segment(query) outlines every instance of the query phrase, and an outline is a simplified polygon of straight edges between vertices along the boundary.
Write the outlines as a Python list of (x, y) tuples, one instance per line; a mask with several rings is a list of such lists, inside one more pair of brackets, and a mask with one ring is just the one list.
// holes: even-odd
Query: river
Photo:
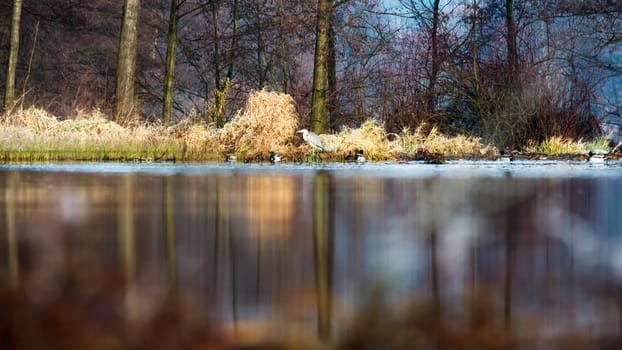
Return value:
[(337, 348), (366, 348), (425, 349), (432, 344), (446, 349), (477, 348), (567, 349), (570, 343), (589, 349), (622, 346), (622, 168), (619, 163), (599, 166), (576, 162), (456, 162), (440, 165), (387, 163), (347, 164), (132, 164), (102, 163), (19, 165), (0, 165), (0, 307), (10, 311), (0, 318), (0, 348), (66, 347), (68, 341), (80, 348), (125, 348), (129, 344), (136, 347), (185, 348), (205, 341), (223, 347), (286, 344), (292, 348), (307, 348), (328, 342)]

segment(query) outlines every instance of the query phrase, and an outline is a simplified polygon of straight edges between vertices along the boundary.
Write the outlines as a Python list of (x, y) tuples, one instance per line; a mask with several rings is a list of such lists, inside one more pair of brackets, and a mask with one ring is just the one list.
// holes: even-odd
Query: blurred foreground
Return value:
[(622, 175), (619, 168), (556, 165), (535, 172), (531, 166), (489, 165), (467, 167), (458, 165), (346, 166), (340, 168), (217, 166), (155, 166), (139, 168), (103, 164), (99, 167), (5, 166), (0, 171), (0, 348), (9, 349), (421, 349), (622, 349)]

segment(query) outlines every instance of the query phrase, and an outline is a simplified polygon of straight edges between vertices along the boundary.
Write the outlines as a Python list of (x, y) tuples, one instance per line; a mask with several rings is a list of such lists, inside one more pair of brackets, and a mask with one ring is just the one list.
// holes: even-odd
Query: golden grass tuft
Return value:
[[(0, 119), (0, 162), (25, 161), (56, 161), (61, 160), (86, 161), (113, 160), (123, 161), (132, 160), (151, 161), (166, 160), (195, 161), (222, 160), (223, 154), (234, 153), (241, 159), (248, 160), (265, 159), (270, 151), (281, 153), (288, 160), (300, 159), (311, 152), (310, 147), (301, 141), (301, 136), (295, 133), (300, 121), (293, 100), (289, 95), (264, 90), (252, 92), (244, 109), (240, 110), (233, 119), (221, 129), (200, 122), (200, 118), (187, 118), (173, 126), (167, 127), (158, 122), (152, 123), (135, 123), (123, 126), (111, 121), (101, 110), (79, 111), (73, 118), (61, 120), (41, 109), (32, 107), (15, 111), (10, 115), (3, 115)], [(388, 134), (382, 125), (372, 118), (357, 128), (347, 128), (336, 134), (319, 135), (327, 151), (319, 157), (324, 160), (341, 161), (356, 150), (363, 150), (367, 158), (372, 160), (409, 158), (433, 154), (479, 158), (493, 157), (498, 154), (494, 147), (482, 144), (479, 138), (460, 135), (448, 136), (441, 133), (435, 128), (420, 127), (413, 130), (406, 128), (399, 134)], [(604, 136), (590, 142), (574, 141), (560, 137), (552, 137), (540, 143), (532, 142), (521, 151), (553, 155), (577, 155), (592, 152), (609, 152), (608, 137)]]
[(423, 125), (412, 131), (408, 128), (404, 128), (399, 136), (402, 145), (396, 146), (395, 151), (410, 154), (414, 154), (421, 150), (432, 153), (447, 155), (455, 155), (472, 154), (476, 156), (482, 156), (494, 153), (494, 147), (489, 145), (482, 144), (481, 139), (476, 137), (471, 137), (462, 135), (448, 136), (440, 133), (435, 126), (428, 133), (424, 132), (424, 127)]
[(589, 142), (584, 143), (584, 152), (593, 152), (597, 153), (602, 152), (614, 152), (610, 147), (610, 141), (612, 138), (612, 134), (607, 134), (609, 135), (604, 135)]
[(139, 123), (124, 127), (107, 119), (105, 114), (98, 110), (87, 112), (79, 111), (75, 118), (60, 121), (43, 110), (32, 107), (27, 109), (18, 111), (4, 118), (0, 131), (0, 156), (5, 162), (10, 161), (103, 160), (202, 160), (217, 159), (214, 129), (198, 124), (188, 126), (184, 132), (176, 133), (174, 127), (167, 128), (159, 124), (149, 124)]
[(296, 111), (295, 103), (292, 97), (286, 94), (263, 90), (251, 92), (245, 107), (237, 113), (235, 117), (222, 128), (218, 134), (223, 152), (243, 154), (250, 156), (254, 154), (266, 154), (271, 151), (285, 153), (288, 149), (287, 143), (294, 137), (299, 121), (299, 117)]
[(185, 154), (183, 158), (186, 159), (200, 160), (205, 159), (207, 155), (212, 155), (206, 158), (208, 159), (216, 159), (218, 146), (218, 137), (217, 130), (213, 124), (208, 125), (200, 124), (193, 124), (183, 133), (179, 139)]
[(387, 139), (387, 133), (383, 126), (373, 119), (369, 119), (363, 123), (359, 128), (351, 128), (345, 127), (342, 131), (337, 134), (329, 135), (319, 135), (326, 150), (335, 152), (343, 156), (356, 150), (364, 150), (366, 158), (373, 159), (386, 159), (391, 157), (391, 146)]
[(585, 144), (581, 141), (576, 141), (560, 136), (553, 136), (539, 143), (533, 141), (529, 141), (525, 151), (529, 153), (539, 153), (551, 155), (574, 154), (587, 153)]

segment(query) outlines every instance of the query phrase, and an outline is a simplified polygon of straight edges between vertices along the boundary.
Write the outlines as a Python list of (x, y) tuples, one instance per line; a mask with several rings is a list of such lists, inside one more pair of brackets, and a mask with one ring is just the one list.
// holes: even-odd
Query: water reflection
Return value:
[(464, 177), (434, 173), (424, 176), (362, 176), (329, 168), (286, 172), (221, 170), (208, 173), (183, 172), (157, 173), (142, 172), (110, 173), (47, 171), (8, 168), (0, 171), (0, 185), (4, 194), (0, 208), (0, 308), (9, 311), (0, 320), (1, 348), (32, 348), (72, 341), (90, 347), (122, 348), (127, 346), (165, 348), (201, 344), (215, 348), (269, 341), (309, 345), (312, 339), (329, 340), (339, 348), (430, 348), (464, 349), (547, 348), (554, 349), (619, 347), (622, 339), (622, 174), (536, 177), (514, 172)]

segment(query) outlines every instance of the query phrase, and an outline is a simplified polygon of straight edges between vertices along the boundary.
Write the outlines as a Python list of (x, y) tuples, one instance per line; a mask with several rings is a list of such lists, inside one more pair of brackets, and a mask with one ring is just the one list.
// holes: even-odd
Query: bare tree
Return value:
[(508, 67), (508, 76), (509, 84), (512, 85), (516, 83), (518, 72), (518, 59), (517, 36), (517, 32), (514, 14), (514, 0), (505, 0), (506, 20), (507, 61)]
[(318, 9), (316, 29), (316, 43), (314, 59), (313, 91), (312, 95), (311, 116), (311, 123), (310, 127), (312, 131), (319, 134), (326, 132), (327, 126), (328, 70), (331, 20), (333, 9), (333, 0), (318, 0)]
[(134, 94), (136, 59), (138, 40), (138, 24), (140, 9), (140, 0), (125, 0), (124, 4), (123, 17), (120, 37), (117, 70), (116, 101), (114, 115), (117, 122), (126, 121), (132, 114), (136, 114)]
[(171, 5), (169, 17), (169, 26), (167, 38), (166, 67), (163, 91), (163, 101), (162, 118), (165, 125), (170, 125), (172, 118), (172, 112), (175, 88), (174, 90), (174, 77), (175, 61), (177, 38), (177, 30), (179, 15), (179, 0), (171, 0)]
[(229, 56), (229, 62), (227, 74), (227, 78), (230, 82), (233, 78), (234, 64), (237, 47), (238, 37), (238, 30), (239, 22), (238, 24), (239, 16), (239, 0), (233, 0), (232, 17), (232, 29), (230, 49)]
[[(32, 88), (24, 103), (36, 102), (58, 115), (69, 115), (79, 109), (101, 108), (121, 121), (134, 113), (171, 122), (177, 112), (202, 111), (221, 126), (244, 102), (249, 91), (266, 87), (291, 93), (305, 122), (321, 131), (341, 125), (354, 126), (371, 117), (381, 120), (388, 129), (397, 133), (403, 126), (415, 127), (424, 123), (441, 126), (441, 130), (469, 133), (495, 143), (507, 140), (516, 148), (528, 138), (538, 140), (555, 135), (586, 138), (599, 130), (597, 125), (605, 115), (612, 124), (620, 123), (622, 99), (616, 92), (622, 77), (622, 67), (615, 53), (622, 47), (622, 9), (617, 2), (601, 0), (578, 1), (528, 0), (400, 0), (402, 8), (384, 8), (382, 0), (154, 0), (133, 13), (136, 18), (135, 31), (140, 31), (134, 49), (128, 47), (127, 32), (120, 41), (118, 26), (128, 27), (129, 3), (139, 4), (136, 0), (124, 0), (123, 12), (117, 0), (52, 0), (33, 2), (10, 0), (0, 7), (3, 18), (9, 18), (12, 4), (23, 2), (20, 31), (22, 44), (35, 37), (35, 23), (40, 22), (40, 32), (28, 85)], [(5, 101), (13, 88), (10, 70), (17, 56), (6, 41), (1, 54), (12, 62), (0, 71)], [(0, 27), (1, 36), (9, 38), (10, 26)], [(135, 62), (127, 64), (127, 50), (134, 51)], [(115, 96), (115, 79), (132, 76), (119, 82)], [(211, 110), (223, 111), (217, 119)], [(135, 105), (134, 95), (140, 99), (140, 105)], [(22, 71), (17, 64), (18, 81)]]
[(11, 108), (15, 99), (15, 89), (16, 71), (19, 49), (20, 25), (22, 2), (22, 0), (13, 0), (13, 6), (11, 32), (9, 55), (9, 59), (6, 70), (6, 81), (4, 101), (4, 108), (7, 109)]
[[(440, 72), (442, 59), (441, 54), (441, 39), (442, 23), (441, 12), (442, 10), (440, 0), (400, 0), (400, 2), (408, 12), (407, 16), (413, 18), (429, 39), (428, 46), (428, 56), (426, 60), (429, 62), (428, 66), (426, 94), (426, 109), (429, 116), (433, 116), (436, 111), (436, 102), (438, 98), (436, 90), (438, 78)], [(442, 48), (446, 49), (446, 45)]]

